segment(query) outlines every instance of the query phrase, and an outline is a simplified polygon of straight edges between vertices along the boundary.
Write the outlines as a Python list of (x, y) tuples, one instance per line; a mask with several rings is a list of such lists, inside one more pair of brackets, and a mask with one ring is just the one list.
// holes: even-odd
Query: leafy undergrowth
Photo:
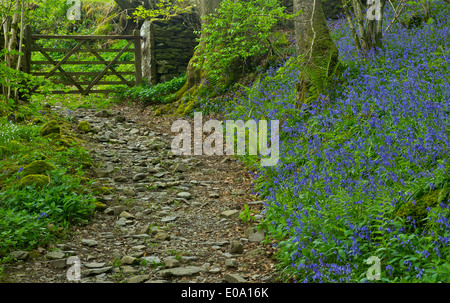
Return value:
[[(46, 245), (67, 235), (68, 229), (72, 224), (83, 224), (87, 222), (98, 204), (90, 187), (91, 181), (85, 177), (85, 171), (94, 164), (88, 154), (81, 146), (68, 121), (57, 117), (45, 108), (32, 105), (21, 107), (15, 117), (21, 117), (21, 123), (15, 123), (8, 121), (6, 117), (0, 117), (0, 258), (6, 256), (10, 250), (27, 250)], [(56, 119), (60, 129), (60, 134), (54, 134), (42, 137), (41, 130), (47, 121)]]
[[(336, 91), (300, 108), (295, 108), (295, 87), (298, 71), (290, 62), (270, 69), (263, 78), (237, 92), (235, 96), (221, 101), (229, 105), (224, 114), (231, 119), (280, 120), (280, 161), (275, 167), (261, 167), (259, 158), (247, 156), (242, 159), (254, 174), (255, 182), (254, 191), (266, 199), (266, 218), (263, 223), (270, 238), (277, 241), (281, 278), (285, 281), (312, 282), (368, 282), (369, 258), (380, 259), (381, 282), (450, 282), (450, 213), (449, 196), (450, 188), (449, 165), (449, 111), (450, 93), (448, 77), (450, 54), (449, 7), (444, 4), (439, 4), (432, 22), (408, 29), (395, 24), (385, 36), (383, 49), (366, 57), (359, 56), (355, 50), (349, 29), (343, 19), (332, 24), (333, 37), (340, 51), (340, 60), (345, 64), (344, 81)], [(204, 102), (210, 110), (212, 103)]]
[(186, 74), (184, 73), (177, 77), (176, 77), (169, 81), (163, 83), (159, 83), (155, 85), (150, 85), (145, 83), (135, 87), (122, 89), (118, 89), (116, 95), (119, 101), (127, 101), (131, 102), (145, 106), (156, 104), (164, 104), (172, 102), (175, 100), (175, 93), (181, 89), (186, 82)]

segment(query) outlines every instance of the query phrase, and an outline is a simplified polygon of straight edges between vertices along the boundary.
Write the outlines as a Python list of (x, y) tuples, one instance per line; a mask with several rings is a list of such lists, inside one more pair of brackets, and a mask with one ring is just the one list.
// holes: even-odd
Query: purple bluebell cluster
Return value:
[[(382, 281), (423, 281), (438, 263), (446, 262), (450, 240), (449, 208), (448, 200), (427, 209), (429, 215), (420, 222), (411, 216), (404, 218), (398, 216), (398, 209), (414, 199), (412, 193), (417, 187), (433, 190), (438, 181), (448, 176), (450, 86), (449, 88), (450, 34), (449, 9), (444, 6), (436, 12), (433, 22), (409, 30), (395, 24), (385, 35), (382, 48), (363, 56), (357, 53), (348, 27), (344, 19), (334, 21), (330, 27), (342, 61), (347, 67), (343, 74), (344, 83), (334, 92), (300, 108), (295, 107), (295, 84), (298, 80), (298, 70), (287, 63), (272, 67), (263, 78), (240, 90), (235, 97), (224, 101), (233, 105), (224, 111), (231, 119), (277, 119), (281, 121), (280, 163), (271, 169), (254, 164), (255, 191), (266, 198), (266, 226), (271, 236), (278, 240), (280, 267), (299, 282), (365, 282), (368, 267), (365, 262), (370, 256), (377, 256), (382, 262)], [(387, 16), (389, 23), (393, 13), (388, 11)]]

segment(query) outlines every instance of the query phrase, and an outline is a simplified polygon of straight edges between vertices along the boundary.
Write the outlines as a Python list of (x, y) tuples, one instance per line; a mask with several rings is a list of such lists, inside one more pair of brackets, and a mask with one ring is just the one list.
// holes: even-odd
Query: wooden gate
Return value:
[[(94, 86), (101, 85), (126, 85), (130, 87), (140, 84), (142, 80), (141, 57), (141, 39), (139, 30), (135, 30), (132, 35), (99, 36), (93, 35), (79, 36), (73, 35), (54, 35), (50, 36), (33, 34), (30, 26), (25, 27), (25, 47), (24, 51), (26, 60), (25, 68), (25, 72), (37, 76), (43, 76), (47, 79), (54, 77), (63, 78), (57, 82), (76, 88), (68, 91), (53, 91), (54, 94), (78, 94), (87, 95), (90, 93), (111, 93), (115, 89), (101, 89), (93, 90)], [(36, 43), (40, 39), (74, 40), (78, 43), (72, 48), (45, 48)], [(127, 40), (126, 46), (121, 49), (104, 49), (94, 48), (88, 44), (94, 40), (120, 40)], [(68, 71), (63, 69), (63, 65), (104, 65), (103, 70), (94, 72)], [(69, 60), (73, 55), (81, 53), (91, 53), (98, 60), (88, 61)], [(50, 70), (45, 72), (32, 70), (32, 65), (50, 65), (54, 67)], [(134, 65), (134, 71), (116, 71), (115, 65)], [(46, 61), (32, 61), (32, 52), (40, 52), (46, 59)], [(130, 52), (134, 53), (134, 61), (119, 60), (122, 55)], [(109, 61), (105, 60), (99, 53), (117, 53), (115, 57)], [(65, 54), (62, 59), (56, 60), (51, 57), (49, 53), (60, 53)], [(100, 81), (106, 76), (115, 76), (120, 81)], [(129, 75), (134, 75), (134, 80), (130, 81), (123, 77)], [(31, 94), (38, 91), (39, 86), (36, 86), (31, 89)], [(87, 76), (94, 78), (91, 80), (79, 79)], [(130, 48), (133, 44), (134, 48)]]

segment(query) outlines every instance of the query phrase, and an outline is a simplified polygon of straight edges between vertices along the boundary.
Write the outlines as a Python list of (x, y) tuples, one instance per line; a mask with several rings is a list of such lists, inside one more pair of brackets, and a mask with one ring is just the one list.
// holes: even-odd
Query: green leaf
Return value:
[(310, 251), (311, 250), (305, 249), (307, 248), (302, 248), (302, 254), (307, 257), (310, 258), (312, 255)]
[(345, 260), (347, 256), (346, 255), (345, 251), (343, 249), (339, 249), (338, 252), (339, 256), (344, 260)]

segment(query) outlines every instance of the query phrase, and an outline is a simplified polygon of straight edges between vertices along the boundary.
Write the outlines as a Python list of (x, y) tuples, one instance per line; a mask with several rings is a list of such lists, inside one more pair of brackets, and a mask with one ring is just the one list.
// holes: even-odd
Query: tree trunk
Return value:
[[(136, 18), (135, 17), (133, 14), (133, 13), (136, 9), (138, 6), (142, 5), (142, 2), (141, 1), (133, 0), (114, 0), (120, 8), (122, 11), (126, 11), (128, 17), (132, 19)], [(129, 27), (127, 26), (124, 31), (126, 32), (129, 31)], [(132, 30), (136, 29), (134, 26)], [(129, 25), (128, 21), (127, 24), (128, 25)]]
[(136, 2), (137, 1), (123, 0), (114, 0), (117, 4), (122, 10), (133, 9), (134, 9), (138, 6)]
[[(183, 88), (185, 92), (193, 87), (200, 85), (204, 77), (204, 72), (199, 68), (194, 67), (192, 63), (198, 63), (199, 61), (198, 54), (203, 51), (203, 45), (200, 46), (195, 52), (191, 60), (188, 65), (186, 73), (187, 75), (187, 81), (186, 86)], [(202, 26), (207, 22), (204, 17), (215, 13), (216, 9), (220, 7), (221, 0), (201, 0), (199, 8)]]
[[(6, 67), (18, 70), (21, 68), (21, 56), (9, 53), (17, 50), (22, 51), (23, 21), (24, 5), (23, 0), (1, 0), (0, 3), (7, 11), (2, 12), (2, 20), (4, 48), (8, 53), (3, 56)], [(2, 87), (2, 93), (6, 99), (13, 99), (17, 105), (19, 99), (19, 93), (17, 89), (13, 89), (12, 87), (16, 83), (11, 83), (10, 79), (6, 79), (7, 86)]]
[(380, 0), (368, 1), (369, 5), (365, 14), (363, 11), (363, 3), (359, 0), (352, 0), (351, 5), (355, 21), (353, 21), (349, 10), (348, 0), (342, 0), (344, 10), (357, 50), (364, 53), (376, 47), (381, 47), (382, 43), (383, 33), (382, 29), (383, 23), (383, 16), (386, 0)]
[(328, 87), (328, 83), (335, 72), (340, 72), (337, 70), (338, 64), (338, 50), (331, 37), (322, 8), (321, 0), (294, 0), (294, 12), (302, 11), (295, 20), (295, 26), (297, 55), (302, 68), (299, 81), (297, 85), (297, 104), (305, 103), (307, 99), (317, 97), (321, 94), (325, 94)]

